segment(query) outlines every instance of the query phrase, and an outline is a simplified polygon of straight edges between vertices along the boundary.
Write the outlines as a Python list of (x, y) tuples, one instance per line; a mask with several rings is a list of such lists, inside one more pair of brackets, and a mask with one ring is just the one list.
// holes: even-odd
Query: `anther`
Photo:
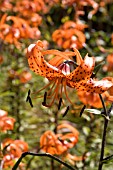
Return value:
[(58, 106), (58, 109), (59, 111), (62, 103), (62, 98), (60, 98)]
[(80, 117), (81, 117), (86, 107), (86, 105), (84, 105), (80, 112)]
[(29, 88), (27, 99), (26, 97), (26, 102), (29, 102), (30, 106), (33, 107), (32, 101), (30, 95), (30, 90)]
[(45, 92), (44, 97), (44, 99), (42, 103), (43, 106), (46, 106), (46, 104), (47, 92)]
[(66, 109), (66, 110), (63, 115), (62, 117), (65, 117), (69, 110), (69, 105)]

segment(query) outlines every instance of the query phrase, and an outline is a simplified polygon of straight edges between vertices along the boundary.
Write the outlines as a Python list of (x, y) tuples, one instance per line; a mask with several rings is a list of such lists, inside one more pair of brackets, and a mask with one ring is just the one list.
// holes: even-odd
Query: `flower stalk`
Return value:
[(102, 141), (101, 148), (101, 152), (100, 157), (98, 170), (102, 170), (103, 164), (102, 162), (104, 158), (104, 153), (106, 141), (106, 136), (108, 124), (109, 120), (108, 119), (107, 120), (105, 116), (104, 119), (104, 127)]
[(106, 109), (104, 101), (101, 95), (99, 95), (103, 106), (104, 111), (102, 112), (104, 115), (104, 127), (102, 141), (101, 146), (101, 150), (99, 163), (98, 170), (102, 170), (103, 165), (104, 161), (103, 163), (104, 158), (104, 154), (106, 142), (107, 129), (110, 118), (110, 113), (113, 107), (113, 102), (112, 104), (108, 111)]
[(73, 167), (68, 164), (55, 156), (52, 155), (48, 153), (38, 153), (28, 152), (24, 152), (15, 164), (12, 169), (12, 170), (16, 170), (24, 157), (28, 155), (35, 156), (48, 157), (53, 159), (58, 162), (62, 164), (66, 167), (71, 170), (75, 170), (77, 169)]

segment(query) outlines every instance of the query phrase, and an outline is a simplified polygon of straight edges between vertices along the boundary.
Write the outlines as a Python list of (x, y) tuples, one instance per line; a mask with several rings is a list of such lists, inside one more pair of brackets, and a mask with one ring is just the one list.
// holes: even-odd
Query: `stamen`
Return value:
[[(59, 80), (57, 85), (56, 86), (55, 91), (54, 89), (55, 94), (50, 104), (48, 104), (48, 105), (44, 103), (44, 106), (49, 107), (51, 107), (57, 97), (58, 93), (59, 87), (61, 80)], [(54, 92), (52, 95), (53, 97)]]
[(66, 85), (66, 80), (64, 80), (63, 83), (64, 90), (66, 97), (71, 104), (73, 105), (72, 101), (70, 100), (67, 94)]
[(62, 117), (65, 117), (69, 110), (69, 106), (68, 106)]
[(26, 102), (29, 102), (30, 106), (33, 107), (32, 101), (30, 95), (30, 90), (29, 88), (27, 99), (26, 97)]
[(58, 108), (59, 111), (62, 103), (62, 98), (60, 98)]
[[(59, 85), (61, 85), (60, 90), (60, 97), (58, 98), (62, 98), (63, 88), (62, 83)], [(62, 100), (62, 104), (65, 105), (63, 99)], [(63, 79), (62, 80), (63, 82)]]
[(45, 86), (36, 92), (35, 92), (31, 94), (36, 94), (42, 91), (53, 83), (53, 81), (52, 81)]
[[(55, 79), (53, 84), (49, 91), (48, 90), (48, 94), (50, 94), (54, 87), (57, 83), (58, 82), (57, 79)], [(54, 92), (53, 91), (53, 93), (54, 93)], [(50, 97), (51, 97), (51, 96), (50, 95)]]
[(86, 107), (86, 105), (84, 105), (80, 112), (80, 117), (81, 117)]
[(45, 92), (44, 97), (44, 101), (42, 103), (43, 106), (46, 106), (46, 104), (47, 92)]

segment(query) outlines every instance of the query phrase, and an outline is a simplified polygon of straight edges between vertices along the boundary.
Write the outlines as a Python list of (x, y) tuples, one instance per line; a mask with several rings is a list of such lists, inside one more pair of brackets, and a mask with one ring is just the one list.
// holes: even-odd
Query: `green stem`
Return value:
[(71, 170), (75, 170), (75, 168), (74, 168), (60, 159), (55, 156), (52, 155), (48, 153), (38, 153), (28, 152), (24, 152), (15, 164), (12, 169), (12, 170), (16, 170), (18, 167), (23, 158), (28, 155), (37, 156), (48, 157), (53, 159), (62, 164), (66, 167), (70, 169)]

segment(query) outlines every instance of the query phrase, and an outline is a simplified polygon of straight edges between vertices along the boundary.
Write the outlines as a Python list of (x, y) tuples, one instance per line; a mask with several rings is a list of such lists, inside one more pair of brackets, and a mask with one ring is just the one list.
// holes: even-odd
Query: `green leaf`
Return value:
[(94, 74), (96, 75), (100, 69), (105, 63), (105, 61), (102, 62), (95, 67), (94, 70)]
[(14, 92), (6, 91), (7, 92), (2, 92), (0, 93), (0, 97), (10, 96), (14, 96), (16, 94)]

